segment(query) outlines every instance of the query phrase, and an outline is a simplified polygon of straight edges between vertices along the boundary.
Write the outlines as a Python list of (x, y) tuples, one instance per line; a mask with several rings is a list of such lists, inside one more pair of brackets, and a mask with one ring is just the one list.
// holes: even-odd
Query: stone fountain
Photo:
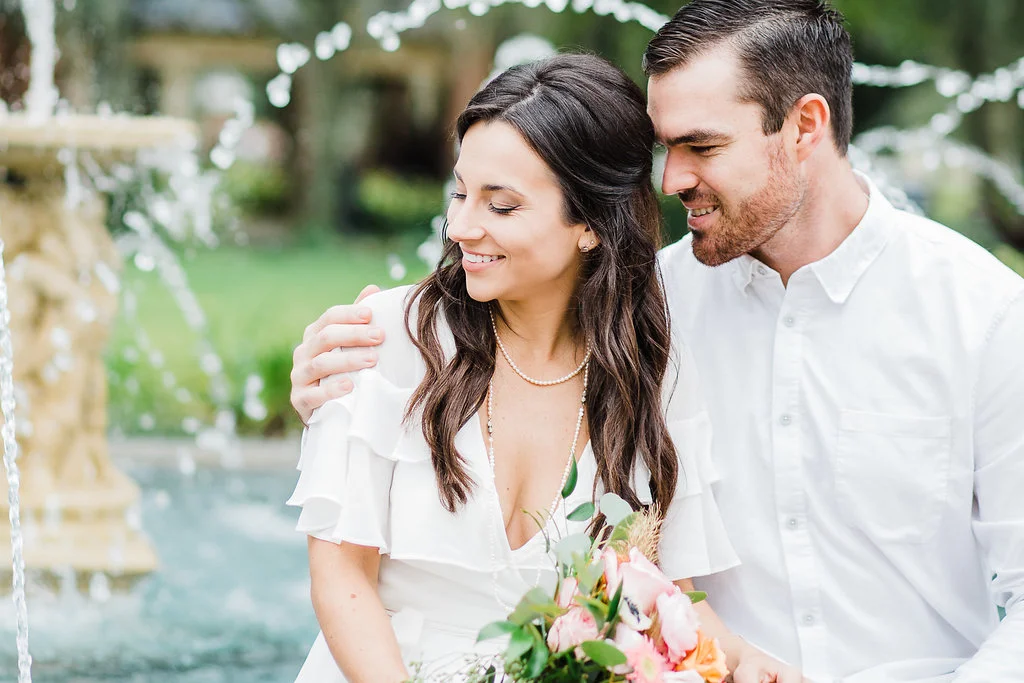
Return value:
[[(94, 169), (132, 160), (140, 150), (159, 149), (172, 153), (194, 149), (198, 133), (191, 122), (155, 117), (53, 114), (58, 95), (53, 83), (53, 7), (49, 1), (25, 0), (24, 7), (33, 50), (31, 82), (24, 113), (0, 113), (0, 233), (8, 266), (8, 284), (21, 478), (20, 499), (25, 566), (29, 573), (49, 582), (73, 577), (82, 591), (99, 575), (115, 586), (126, 586), (157, 567), (158, 559), (138, 520), (139, 487), (112, 464), (107, 451), (107, 375), (102, 355), (117, 311), (121, 257), (107, 228), (106, 198), (79, 179), (78, 161), (87, 158)], [(12, 566), (11, 529), (0, 524), (0, 566), (9, 573)], [(8, 500), (2, 500), (0, 510), (7, 516)]]

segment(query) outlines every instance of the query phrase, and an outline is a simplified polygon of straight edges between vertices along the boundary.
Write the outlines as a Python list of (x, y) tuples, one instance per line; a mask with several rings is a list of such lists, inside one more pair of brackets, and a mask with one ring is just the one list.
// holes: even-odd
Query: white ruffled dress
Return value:
[[(469, 502), (452, 515), (440, 503), (429, 451), (417, 420), (403, 422), (407, 403), (424, 374), (424, 362), (405, 330), (404, 312), (410, 286), (379, 293), (364, 301), (373, 311), (373, 322), (386, 331), (377, 366), (354, 375), (355, 390), (315, 411), (303, 436), (298, 482), (288, 504), (302, 507), (297, 527), (304, 534), (335, 543), (347, 542), (381, 549), (378, 592), (389, 614), (406, 663), (433, 677), (463, 668), (468, 656), (488, 654), (495, 643), (474, 644), (480, 627), (508, 616), (504, 605), (513, 605), (535, 585), (555, 586), (555, 572), (540, 532), (518, 550), (509, 548), (479, 420), (471, 419), (456, 436), (456, 447), (466, 460), (476, 485)], [(672, 580), (720, 572), (738, 563), (719, 516), (710, 485), (716, 477), (710, 458), (710, 427), (690, 361), (680, 362), (665, 385), (668, 426), (680, 455), (681, 467), (678, 490), (664, 521), (660, 564)], [(547, 523), (546, 533), (552, 540), (586, 529), (586, 523), (566, 521), (565, 514), (590, 498), (597, 466), (589, 443), (578, 460), (579, 481), (572, 495)], [(297, 683), (342, 683), (346, 680), (319, 634), (297, 678)], [(641, 467), (635, 475), (636, 489), (644, 502), (650, 502), (647, 471)], [(454, 347), (450, 333), (443, 328), (441, 337), (450, 353)]]

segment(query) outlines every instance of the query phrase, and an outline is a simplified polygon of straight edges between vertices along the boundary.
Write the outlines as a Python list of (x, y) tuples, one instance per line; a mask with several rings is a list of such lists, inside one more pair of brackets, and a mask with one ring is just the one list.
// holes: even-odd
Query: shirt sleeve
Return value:
[(975, 459), (974, 488), (976, 505), (972, 524), (977, 541), (994, 577), (991, 587), (994, 603), (1005, 610), (1006, 616), (973, 658), (959, 668), (954, 680), (958, 683), (969, 683), (1018, 679), (1024, 671), (1024, 527), (1024, 357), (1024, 291), (1021, 291), (995, 324), (982, 360), (974, 399), (975, 407)]

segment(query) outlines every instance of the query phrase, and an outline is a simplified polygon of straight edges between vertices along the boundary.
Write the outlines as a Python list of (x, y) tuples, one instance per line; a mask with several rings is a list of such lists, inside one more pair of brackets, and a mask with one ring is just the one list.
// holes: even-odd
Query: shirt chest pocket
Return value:
[(849, 523), (881, 542), (924, 543), (938, 530), (948, 492), (951, 446), (952, 422), (951, 417), (893, 415), (849, 410), (841, 410), (836, 452), (835, 477), (837, 501)]

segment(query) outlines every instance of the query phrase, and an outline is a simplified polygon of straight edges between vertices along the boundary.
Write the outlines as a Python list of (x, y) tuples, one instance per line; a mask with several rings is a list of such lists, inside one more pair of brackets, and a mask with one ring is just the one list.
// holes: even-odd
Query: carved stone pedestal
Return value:
[[(103, 353), (117, 309), (121, 258), (106, 227), (106, 198), (87, 192), (67, 192), (63, 163), (78, 153), (88, 153), (100, 163), (127, 156), (141, 148), (179, 146), (195, 139), (192, 124), (178, 120), (83, 117), (63, 117), (38, 125), (18, 116), (0, 117), (0, 237), (4, 241), (14, 360), (21, 481), (21, 513), (26, 565), (29, 574), (46, 581), (66, 580), (71, 575), (83, 590), (97, 574), (106, 575), (115, 587), (124, 586), (158, 567), (158, 559), (141, 528), (138, 486), (109, 461), (106, 438), (107, 379)], [(10, 590), (10, 526), (0, 522), (0, 590)], [(0, 496), (0, 515), (7, 520), (7, 495)]]

